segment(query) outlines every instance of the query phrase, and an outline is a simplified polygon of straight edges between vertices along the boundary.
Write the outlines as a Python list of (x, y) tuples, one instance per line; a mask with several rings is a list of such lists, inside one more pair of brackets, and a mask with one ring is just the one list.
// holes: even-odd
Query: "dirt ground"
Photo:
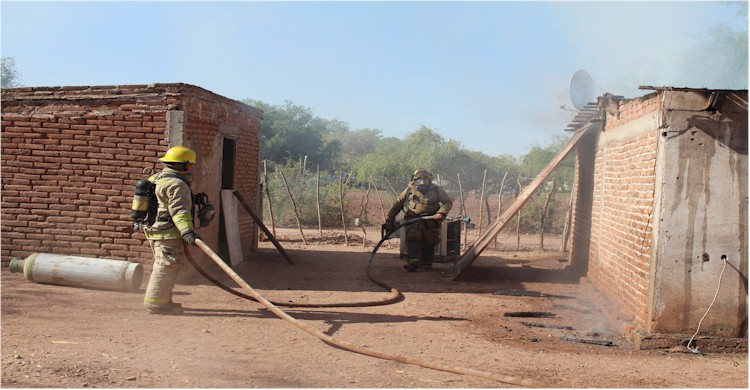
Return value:
[[(302, 324), (346, 343), (411, 359), (476, 370), (534, 382), (534, 387), (579, 388), (748, 388), (748, 354), (693, 354), (684, 349), (635, 351), (622, 336), (625, 324), (584, 280), (571, 277), (565, 269), (565, 253), (533, 250), (538, 237), (525, 237), (520, 251), (516, 250), (515, 237), (502, 237), (497, 251), (491, 245), (456, 282), (445, 277), (450, 264), (436, 264), (433, 270), (407, 274), (398, 255), (398, 240), (389, 241), (372, 259), (372, 275), (398, 289), (404, 296), (398, 303), (378, 306), (334, 308), (281, 308)], [(37, 284), (2, 268), (2, 388), (255, 388), (493, 388), (517, 386), (478, 376), (457, 374), (358, 354), (328, 344), (282, 320), (259, 303), (235, 297), (204, 280), (176, 286), (175, 299), (187, 308), (184, 316), (149, 315), (141, 305), (147, 277), (138, 292), (122, 292)], [(361, 231), (350, 231), (349, 246), (344, 246), (342, 233), (326, 231), (323, 238), (314, 230), (305, 233), (309, 245), (303, 245), (296, 229), (281, 229), (276, 234), (296, 264), (290, 266), (268, 241), (234, 270), (265, 298), (277, 302), (331, 303), (373, 301), (389, 294), (368, 279), (364, 268), (380, 232), (369, 231), (369, 244), (362, 246)], [(211, 273), (232, 287), (237, 286), (214, 264)], [(559, 237), (545, 239), (550, 248), (559, 248)], [(535, 317), (516, 317), (523, 312), (536, 312)], [(512, 295), (522, 291), (538, 295)]]

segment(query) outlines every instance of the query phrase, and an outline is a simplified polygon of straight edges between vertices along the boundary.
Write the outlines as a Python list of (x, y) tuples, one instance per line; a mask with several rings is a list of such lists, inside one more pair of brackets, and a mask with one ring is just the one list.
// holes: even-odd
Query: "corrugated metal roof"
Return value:
[(742, 90), (734, 89), (721, 89), (699, 88), (680, 87), (664, 86), (659, 87), (655, 86), (638, 86), (639, 89), (660, 91), (664, 90), (677, 91), (683, 91), (706, 92), (742, 92), (746, 93), (749, 91), (746, 89)]

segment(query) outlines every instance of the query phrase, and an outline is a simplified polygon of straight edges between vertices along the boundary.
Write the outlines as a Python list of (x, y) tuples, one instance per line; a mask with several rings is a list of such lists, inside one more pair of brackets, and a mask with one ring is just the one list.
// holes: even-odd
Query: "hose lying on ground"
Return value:
[(441, 371), (486, 378), (513, 385), (538, 388), (543, 386), (531, 380), (511, 377), (488, 372), (424, 361), (412, 358), (380, 352), (338, 340), (321, 332), (310, 328), (280, 309), (260, 295), (248, 284), (222, 259), (215, 253), (200, 239), (196, 239), (196, 245), (206, 253), (211, 259), (255, 300), (263, 305), (279, 317), (290, 323), (296, 327), (330, 345), (363, 355), (410, 364)]
[[(367, 262), (365, 269), (368, 279), (374, 283), (390, 291), (390, 295), (386, 299), (375, 301), (356, 302), (334, 303), (302, 303), (284, 302), (268, 301), (277, 306), (290, 307), (325, 308), (338, 307), (365, 307), (391, 304), (400, 301), (402, 297), (401, 293), (396, 289), (384, 282), (372, 276), (371, 271), (372, 260), (380, 247), (388, 238), (390, 234), (407, 225), (423, 220), (434, 219), (434, 216), (425, 216), (406, 220), (398, 225), (392, 230), (383, 235), (382, 239), (375, 246)], [(237, 291), (227, 286), (212, 276), (206, 271), (186, 252), (188, 260), (195, 269), (203, 276), (217, 286), (232, 294), (242, 298), (257, 301), (254, 297), (248, 295)]]

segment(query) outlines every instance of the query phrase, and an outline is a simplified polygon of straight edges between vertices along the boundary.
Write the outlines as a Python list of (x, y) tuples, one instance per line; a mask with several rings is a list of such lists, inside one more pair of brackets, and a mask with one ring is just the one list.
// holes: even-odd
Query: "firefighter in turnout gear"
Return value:
[(435, 216), (435, 220), (425, 220), (407, 225), (405, 233), (407, 253), (407, 264), (403, 267), (410, 272), (414, 272), (421, 268), (431, 268), (434, 256), (435, 247), (439, 242), (442, 221), (451, 209), (453, 203), (451, 198), (443, 188), (432, 183), (432, 176), (425, 168), (420, 168), (415, 171), (409, 184), (400, 195), (389, 211), (386, 220), (386, 224), (393, 224), (397, 215), (403, 210), (405, 220), (423, 216)]
[(184, 313), (181, 305), (172, 301), (172, 292), (179, 272), (185, 262), (185, 249), (183, 241), (195, 246), (195, 240), (200, 238), (195, 230), (193, 222), (193, 198), (190, 186), (193, 168), (196, 161), (196, 153), (190, 149), (179, 145), (169, 149), (159, 161), (165, 165), (162, 171), (150, 177), (149, 181), (155, 184), (155, 194), (158, 204), (156, 219), (152, 225), (144, 228), (144, 232), (154, 255), (154, 262), (144, 299), (144, 305), (150, 314), (165, 314), (178, 315)]

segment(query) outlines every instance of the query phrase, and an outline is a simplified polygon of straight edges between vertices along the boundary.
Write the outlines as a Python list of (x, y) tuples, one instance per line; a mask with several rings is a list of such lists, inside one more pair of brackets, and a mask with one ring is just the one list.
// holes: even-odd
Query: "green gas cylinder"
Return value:
[(143, 277), (143, 265), (136, 263), (124, 261), (42, 253), (33, 253), (25, 259), (17, 258), (11, 260), (9, 267), (10, 272), (17, 273), (23, 272), (25, 278), (30, 281), (46, 284), (113, 290), (139, 290)]

